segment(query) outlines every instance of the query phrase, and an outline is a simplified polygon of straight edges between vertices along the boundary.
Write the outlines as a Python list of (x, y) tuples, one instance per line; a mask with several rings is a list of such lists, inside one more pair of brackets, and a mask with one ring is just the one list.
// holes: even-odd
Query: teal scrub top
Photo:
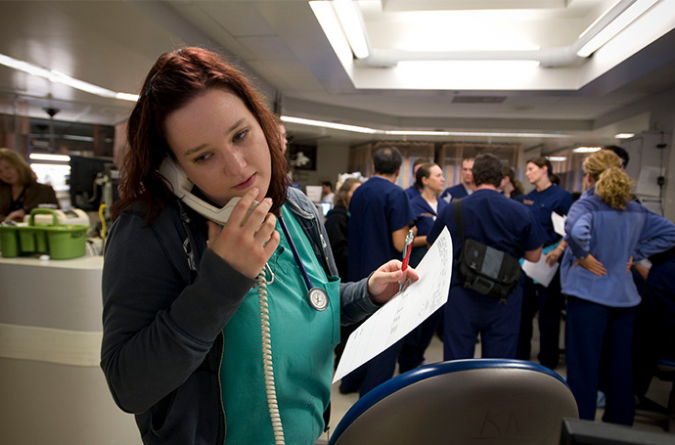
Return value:
[[(312, 245), (293, 215), (284, 204), (282, 208), (282, 216), (314, 287), (322, 287), (329, 295), (329, 306), (322, 312), (311, 307), (307, 298), (308, 290), (289, 243), (278, 223), (276, 228), (281, 235), (280, 245), (268, 262), (275, 279), (267, 288), (271, 335), (271, 346), (275, 385), (285, 442), (291, 444), (314, 444), (324, 430), (323, 414), (330, 401), (330, 388), (333, 371), (333, 351), (340, 339), (340, 314), (339, 277), (328, 277), (312, 250)], [(223, 405), (227, 427), (225, 444), (275, 444), (264, 382), (259, 286), (249, 292), (233, 317), (223, 330), (224, 342), (220, 373)]]

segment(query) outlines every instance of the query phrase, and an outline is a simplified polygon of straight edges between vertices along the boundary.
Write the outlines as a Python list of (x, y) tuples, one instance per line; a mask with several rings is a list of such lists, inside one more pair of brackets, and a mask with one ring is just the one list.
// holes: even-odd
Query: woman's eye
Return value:
[(233, 138), (233, 142), (237, 142), (242, 140), (245, 138), (249, 131), (250, 130), (246, 129), (236, 133)]
[(204, 162), (210, 158), (212, 154), (208, 153), (206, 154), (204, 154), (194, 159), (193, 162), (198, 163)]

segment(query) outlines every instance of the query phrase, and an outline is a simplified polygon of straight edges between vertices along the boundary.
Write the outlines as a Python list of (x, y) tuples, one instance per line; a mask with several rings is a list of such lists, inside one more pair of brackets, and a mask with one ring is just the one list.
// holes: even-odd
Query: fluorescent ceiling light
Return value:
[(365, 127), (343, 124), (300, 118), (285, 116), (281, 116), (281, 120), (285, 122), (294, 123), (304, 125), (328, 128), (334, 129), (354, 132), (361, 133), (368, 133), (372, 134), (377, 133), (377, 130)]
[(59, 171), (67, 173), (70, 172), (71, 168), (69, 164), (53, 164), (35, 163), (31, 163), (31, 169), (36, 172), (37, 175), (41, 171)]
[(138, 100), (140, 96), (136, 94), (117, 92), (119, 93), (115, 93), (115, 98), (122, 100), (134, 102), (138, 101)]
[(365, 31), (363, 26), (363, 22), (359, 12), (357, 2), (350, 0), (333, 0), (333, 5), (338, 18), (346, 37), (356, 58), (362, 59), (368, 57), (370, 53)]
[(570, 135), (546, 133), (519, 133), (497, 132), (480, 132), (458, 131), (419, 131), (379, 130), (377, 134), (382, 134), (396, 136), (444, 136), (467, 137), (503, 137), (526, 138), (566, 138)]
[(633, 133), (618, 133), (620, 134), (616, 134), (615, 137), (617, 139), (629, 139), (634, 137), (636, 135)]
[(35, 153), (31, 153), (28, 157), (32, 160), (54, 161), (57, 162), (69, 162), (71, 157), (67, 155), (47, 154)]
[[(650, 8), (660, 0), (637, 0), (621, 14), (606, 26), (577, 51), (577, 55), (584, 58), (589, 56), (623, 30)], [(591, 29), (593, 25), (586, 30)], [(586, 32), (584, 30), (583, 36)]]
[(55, 70), (50, 70), (16, 59), (0, 54), (0, 64), (4, 65), (17, 70), (25, 72), (29, 74), (44, 78), (51, 82), (63, 84), (79, 90), (83, 91), (103, 97), (111, 98), (115, 98), (128, 101), (136, 101), (139, 96), (126, 93), (118, 93), (74, 78), (68, 75)]
[(341, 26), (332, 7), (331, 2), (325, 1), (310, 1), (309, 4), (319, 23), (330, 43), (337, 55), (352, 60), (353, 58), (352, 51), (348, 42), (341, 28)]
[(601, 147), (581, 146), (583, 147), (578, 147), (574, 149), (573, 150), (574, 153), (592, 153), (601, 150)]
[(552, 162), (562, 162), (567, 160), (567, 158), (562, 156), (548, 156), (547, 159)]
[(344, 124), (301, 118), (286, 116), (279, 117), (283, 122), (348, 131), (360, 133), (394, 136), (444, 136), (467, 137), (503, 137), (526, 138), (567, 138), (571, 135), (551, 133), (518, 133), (496, 132), (479, 132), (457, 131), (438, 131), (416, 130), (383, 130), (366, 127)]

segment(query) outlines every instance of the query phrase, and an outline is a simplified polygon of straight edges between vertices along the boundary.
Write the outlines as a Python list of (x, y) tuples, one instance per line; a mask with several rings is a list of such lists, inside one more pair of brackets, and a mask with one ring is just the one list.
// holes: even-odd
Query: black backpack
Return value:
[(518, 260), (509, 254), (471, 239), (465, 239), (461, 200), (453, 202), (453, 209), (462, 244), (462, 248), (459, 257), (455, 262), (458, 266), (460, 278), (464, 286), (485, 295), (505, 300), (507, 296), (514, 292), (521, 274), (521, 268)]

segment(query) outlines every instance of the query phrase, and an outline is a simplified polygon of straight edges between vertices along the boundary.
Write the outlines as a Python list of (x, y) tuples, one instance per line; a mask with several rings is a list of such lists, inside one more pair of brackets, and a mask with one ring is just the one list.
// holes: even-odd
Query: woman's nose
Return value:
[(227, 173), (235, 174), (241, 172), (247, 165), (247, 163), (243, 152), (235, 148), (228, 148), (224, 150), (223, 156), (224, 164), (224, 168)]

